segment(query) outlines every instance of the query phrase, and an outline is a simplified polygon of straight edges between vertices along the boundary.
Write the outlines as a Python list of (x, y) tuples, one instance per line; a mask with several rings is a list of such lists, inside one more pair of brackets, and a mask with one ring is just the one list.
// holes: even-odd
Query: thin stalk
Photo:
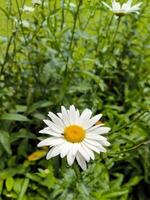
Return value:
[[(57, 27), (57, 18), (55, 14), (54, 16), (54, 23), (55, 27), (54, 25), (55, 31), (56, 33)], [(54, 5), (54, 11), (57, 10), (57, 0), (55, 0)]]
[(119, 17), (117, 24), (116, 29), (113, 35), (110, 47), (110, 51), (113, 47), (114, 45), (114, 42), (116, 38), (118, 31), (121, 19), (121, 17)]
[[(18, 0), (16, 0), (16, 3), (19, 16), (19, 20), (20, 24), (19, 22), (23, 36), (24, 38), (24, 40), (27, 46), (27, 40), (23, 29), (22, 20), (22, 13), (23, 13), (20, 9), (19, 5)], [(23, 8), (25, 4), (25, 0), (24, 0), (22, 4), (22, 8)]]
[(9, 54), (9, 50), (13, 39), (14, 38), (14, 34), (12, 34), (9, 39), (9, 40), (7, 44), (5, 55), (4, 60), (1, 66), (0, 76), (1, 74), (2, 76), (3, 71), (5, 66), (8, 61)]
[(64, 5), (64, 0), (61, 0), (62, 13), (60, 14), (62, 15), (61, 20), (61, 24), (60, 29), (62, 30), (64, 25), (65, 19), (65, 14), (64, 10), (65, 12)]
[(110, 19), (110, 20), (106, 26), (106, 30), (105, 39), (103, 40), (104, 42), (102, 43), (102, 47), (103, 49), (106, 43), (107, 40), (108, 42), (108, 36), (112, 22), (113, 22), (114, 15), (112, 15)]
[(63, 103), (62, 102), (64, 95), (66, 92), (67, 87), (70, 81), (70, 74), (68, 73), (69, 69), (68, 71), (69, 58), (72, 57), (73, 51), (73, 43), (75, 32), (77, 21), (80, 8), (80, 7), (82, 4), (82, 0), (80, 0), (77, 7), (77, 10), (74, 17), (73, 27), (72, 29), (70, 42), (68, 48), (68, 52), (71, 54), (67, 56), (65, 68), (64, 73), (64, 80), (62, 85), (61, 90), (59, 101), (59, 103)]
[[(72, 46), (74, 38), (75, 30), (77, 22), (78, 15), (79, 13), (80, 7), (82, 4), (82, 0), (80, 0), (78, 5), (77, 10), (75, 14), (74, 19), (72, 31), (70, 42), (68, 49), (68, 52), (70, 52), (70, 57), (72, 57), (72, 52), (73, 54), (72, 47)], [(68, 71), (68, 67), (69, 57), (68, 55), (66, 62), (64, 74), (66, 77), (66, 75)]]
[(75, 163), (74, 162), (73, 167), (74, 171), (76, 175), (77, 180), (79, 181), (81, 177), (81, 173), (79, 169), (79, 166)]
[[(106, 60), (107, 61), (109, 55), (109, 59), (110, 61), (110, 57), (113, 56), (112, 50), (114, 46), (114, 44), (118, 31), (121, 19), (121, 17), (119, 17), (116, 28), (113, 35), (112, 39), (110, 43), (110, 46), (108, 47), (108, 51), (107, 53), (105, 58), (104, 59), (104, 66), (105, 64)], [(101, 71), (101, 76), (102, 76), (105, 69), (103, 68), (105, 67), (103, 67)], [(111, 54), (108, 53), (110, 50), (111, 52)]]
[(150, 112), (150, 111), (146, 110), (147, 111), (144, 111), (141, 113), (128, 123), (115, 130), (111, 132), (111, 134), (114, 133), (118, 132), (123, 129), (128, 127), (134, 122), (141, 118), (145, 113)]
[(132, 147), (122, 151), (112, 153), (108, 153), (108, 156), (114, 155), (118, 154), (116, 155), (120, 154), (125, 153), (135, 150), (136, 150), (143, 146), (148, 145), (150, 144), (150, 140), (146, 141), (144, 141), (140, 143), (133, 146)]

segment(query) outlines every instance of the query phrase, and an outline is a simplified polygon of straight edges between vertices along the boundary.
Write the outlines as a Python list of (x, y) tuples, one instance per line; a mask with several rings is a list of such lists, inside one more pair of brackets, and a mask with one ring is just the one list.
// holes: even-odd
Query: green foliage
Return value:
[[(150, 18), (149, 14), (150, 4), (148, 0), (144, 0), (139, 15), (133, 14), (116, 19), (102, 4), (100, 0), (61, 0), (43, 0), (41, 5), (32, 5), (30, 1), (6, 1), (0, 0), (1, 27), (0, 32), (0, 118), (1, 125), (0, 132), (0, 200), (6, 199), (29, 200), (109, 200), (150, 200), (150, 146), (149, 125), (150, 117), (149, 113), (150, 99), (150, 49), (149, 24)], [(111, 144), (106, 154), (97, 155), (96, 159), (88, 164), (88, 170), (83, 172), (76, 166), (68, 167), (65, 161), (55, 157), (49, 161), (45, 160), (45, 154), (49, 149), (37, 150), (37, 144), (42, 137), (37, 133), (45, 126), (42, 121), (50, 110), (55, 112), (59, 111), (61, 105), (69, 106), (73, 104), (81, 110), (87, 107), (91, 108), (95, 114), (99, 112), (103, 113), (103, 121), (112, 129), (108, 137)], [(34, 12), (26, 12), (22, 10), (24, 4), (35, 8)]]

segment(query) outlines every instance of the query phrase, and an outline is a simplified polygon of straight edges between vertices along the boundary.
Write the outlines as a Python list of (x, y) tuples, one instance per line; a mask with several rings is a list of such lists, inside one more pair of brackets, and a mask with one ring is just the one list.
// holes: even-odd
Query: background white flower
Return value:
[(42, 0), (32, 0), (32, 3), (35, 4), (39, 5), (42, 4)]
[(101, 114), (91, 117), (93, 112), (89, 109), (85, 109), (80, 115), (78, 110), (73, 105), (67, 110), (63, 105), (61, 108), (61, 112), (56, 115), (50, 111), (48, 115), (52, 120), (43, 120), (49, 126), (40, 131), (40, 133), (48, 134), (50, 137), (42, 141), (38, 145), (38, 147), (49, 146), (50, 150), (45, 158), (49, 159), (56, 156), (60, 154), (61, 158), (67, 156), (67, 161), (69, 165), (72, 165), (76, 159), (81, 168), (84, 170), (86, 169), (86, 162), (89, 162), (91, 158), (93, 161), (95, 157), (93, 152), (99, 153), (102, 152), (106, 152), (105, 146), (109, 146), (110, 144), (104, 136), (102, 136), (110, 131), (110, 127), (104, 127), (103, 124), (96, 124), (103, 114)]
[(130, 13), (134, 13), (132, 12), (138, 13), (138, 12), (140, 8), (140, 4), (141, 6), (142, 2), (139, 3), (134, 5), (135, 6), (131, 6), (132, 2), (132, 0), (129, 0), (125, 3), (121, 5), (120, 3), (115, 1), (116, 0), (112, 0), (112, 6), (109, 6), (107, 3), (103, 2), (102, 3), (107, 7), (115, 14), (119, 16), (120, 16)]

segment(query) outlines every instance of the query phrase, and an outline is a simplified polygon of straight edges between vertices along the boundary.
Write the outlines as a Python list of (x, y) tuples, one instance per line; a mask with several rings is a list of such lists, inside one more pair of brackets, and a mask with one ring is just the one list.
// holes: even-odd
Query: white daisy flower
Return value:
[(42, 4), (42, 0), (32, 0), (32, 4), (37, 5), (35, 4), (40, 5)]
[(92, 117), (92, 112), (90, 109), (86, 109), (80, 114), (78, 108), (77, 110), (72, 104), (68, 110), (63, 106), (61, 108), (61, 112), (56, 115), (50, 111), (48, 115), (52, 120), (44, 120), (47, 126), (47, 127), (40, 131), (40, 133), (47, 134), (50, 136), (38, 144), (38, 147), (49, 146), (51, 150), (47, 154), (46, 158), (49, 159), (56, 156), (60, 154), (61, 158), (67, 157), (67, 161), (70, 166), (74, 163), (75, 159), (83, 170), (86, 170), (86, 162), (90, 162), (90, 159), (94, 160), (95, 157), (93, 152), (99, 153), (102, 152), (106, 152), (104, 146), (108, 146), (111, 144), (107, 140), (103, 135), (110, 131), (110, 127), (104, 127), (102, 123), (96, 124), (102, 116), (102, 113)]
[(140, 12), (138, 12), (140, 8), (140, 6), (142, 3), (141, 1), (140, 3), (133, 5), (135, 6), (131, 6), (132, 2), (132, 0), (129, 0), (125, 3), (121, 5), (118, 1), (117, 3), (116, 0), (112, 0), (112, 6), (109, 6), (107, 3), (103, 2), (102, 3), (107, 7), (115, 14), (119, 16), (122, 16), (126, 14), (132, 13), (134, 12), (138, 14)]

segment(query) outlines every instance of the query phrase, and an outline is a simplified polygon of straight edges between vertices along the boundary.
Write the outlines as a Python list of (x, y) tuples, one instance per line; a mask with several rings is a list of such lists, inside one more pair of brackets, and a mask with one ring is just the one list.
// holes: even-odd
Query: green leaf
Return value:
[(23, 183), (23, 179), (18, 179), (20, 178), (16, 179), (15, 180), (14, 187), (13, 188), (14, 190), (17, 194), (21, 192), (22, 185)]
[(28, 109), (28, 113), (31, 113), (35, 111), (39, 108), (50, 107), (48, 106), (52, 105), (52, 102), (48, 101), (44, 101), (46, 100), (42, 101), (43, 100), (40, 101), (39, 101), (31, 105)]
[(10, 142), (10, 136), (8, 132), (1, 130), (0, 131), (0, 142), (3, 147), (8, 154), (11, 155), (12, 154)]
[(128, 183), (125, 184), (125, 186), (130, 187), (137, 185), (143, 178), (143, 176), (135, 176), (131, 178), (128, 182)]
[(11, 143), (16, 141), (17, 140), (21, 138), (32, 139), (36, 139), (36, 135), (32, 134), (34, 133), (29, 132), (29, 130), (23, 128), (19, 130), (19, 131), (12, 134), (10, 136)]
[(24, 195), (25, 194), (29, 184), (29, 179), (27, 178), (25, 178), (23, 184), (21, 188), (21, 192), (20, 192), (18, 200), (22, 200)]
[(115, 173), (116, 174), (112, 174), (117, 178), (113, 180), (112, 180), (110, 184), (112, 190), (113, 189), (114, 190), (120, 188), (124, 178), (123, 174)]
[(26, 116), (19, 114), (10, 113), (6, 113), (2, 115), (0, 119), (3, 120), (17, 121), (29, 121), (29, 120)]
[(108, 193), (102, 194), (103, 198), (111, 198), (118, 197), (123, 195), (128, 194), (129, 190), (127, 189), (123, 189), (122, 187), (122, 189), (111, 192), (112, 191), (108, 192), (110, 191), (106, 192)]
[(10, 191), (12, 190), (14, 184), (14, 180), (11, 176), (7, 178), (5, 183), (6, 185), (7, 190)]

